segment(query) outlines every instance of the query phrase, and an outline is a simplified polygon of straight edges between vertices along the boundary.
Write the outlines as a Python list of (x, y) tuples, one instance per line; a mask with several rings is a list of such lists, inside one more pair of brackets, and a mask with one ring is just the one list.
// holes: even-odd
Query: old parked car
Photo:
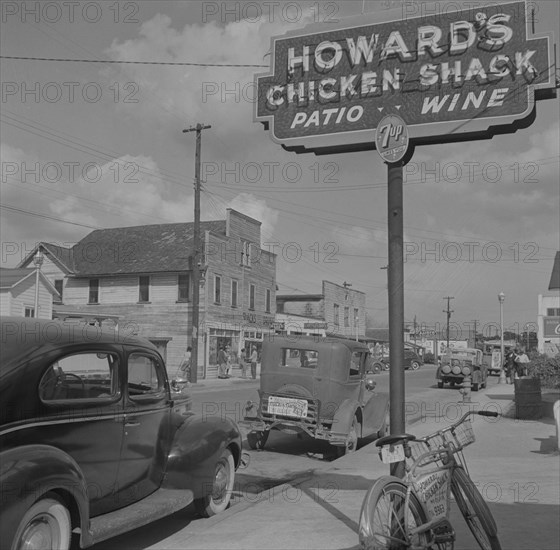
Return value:
[(445, 383), (452, 385), (457, 385), (462, 384), (466, 376), (471, 376), (472, 391), (478, 391), (479, 388), (486, 387), (488, 372), (486, 365), (483, 364), (483, 354), (481, 350), (472, 348), (447, 348), (441, 359), (441, 363), (438, 367), (436, 374), (437, 383), (439, 388), (443, 388)]
[(214, 515), (228, 507), (234, 482), (235, 471), (242, 461), (241, 436), (236, 424), (228, 419), (217, 417), (202, 418), (192, 413), (188, 390), (173, 391), (162, 357), (149, 341), (83, 324), (12, 317), (0, 319), (2, 351), (0, 365), (0, 483), (1, 490), (0, 539), (5, 550), (42, 549), (68, 549), (73, 542), (86, 547), (170, 514), (194, 502), (197, 511), (204, 516)]
[(290, 433), (305, 433), (316, 439), (328, 441), (340, 455), (354, 451), (360, 438), (382, 436), (388, 430), (389, 394), (374, 392), (376, 383), (368, 370), (371, 359), (367, 345), (351, 340), (332, 338), (274, 336), (263, 344), (259, 396), (258, 402), (249, 402), (246, 407), (244, 425), (250, 429), (247, 438), (251, 449), (264, 448), (270, 431), (274, 429)]
[[(404, 369), (418, 370), (423, 364), (423, 360), (421, 356), (413, 349), (407, 348), (405, 346), (404, 353)], [(374, 365), (377, 370), (390, 370), (390, 355), (383, 355)]]

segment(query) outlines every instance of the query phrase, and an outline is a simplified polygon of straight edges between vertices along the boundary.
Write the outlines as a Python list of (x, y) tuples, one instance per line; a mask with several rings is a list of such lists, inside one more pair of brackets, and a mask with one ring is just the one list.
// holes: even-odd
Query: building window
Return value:
[(241, 258), (241, 264), (245, 266), (250, 266), (251, 254), (251, 243), (247, 241), (243, 241), (242, 243)]
[(60, 304), (64, 303), (63, 302), (63, 283), (64, 283), (63, 279), (55, 279), (54, 284), (55, 288), (59, 295), (59, 298), (55, 298), (55, 303)]
[(547, 316), (560, 316), (560, 308), (547, 308)]
[(238, 281), (232, 279), (231, 284), (231, 306), (234, 307), (238, 307)]
[(255, 285), (251, 284), (250, 287), (249, 307), (249, 309), (254, 310), (255, 308), (255, 293), (256, 289)]
[(271, 291), (270, 289), (266, 289), (266, 302), (265, 306), (266, 308), (266, 312), (269, 313), (271, 312)]
[(349, 327), (349, 307), (345, 307), (344, 310), (344, 325), (345, 327)]
[(99, 302), (99, 279), (90, 279), (89, 282), (89, 294), (88, 303), (93, 304), (98, 304)]
[(221, 303), (221, 276), (216, 275), (214, 281), (214, 303), (219, 304)]
[(31, 318), (35, 316), (35, 311), (34, 307), (25, 306), (24, 311), (24, 316), (27, 317), (31, 317)]
[(150, 276), (139, 276), (139, 302), (149, 302), (149, 296)]
[(335, 326), (339, 326), (339, 306), (338, 304), (334, 304), (334, 324)]
[(354, 310), (354, 322), (356, 327), (358, 326), (359, 320), (359, 310), (360, 309), (356, 308)]
[(187, 274), (178, 274), (178, 302), (188, 302), (190, 298), (190, 294), (189, 290), (190, 284), (190, 276)]

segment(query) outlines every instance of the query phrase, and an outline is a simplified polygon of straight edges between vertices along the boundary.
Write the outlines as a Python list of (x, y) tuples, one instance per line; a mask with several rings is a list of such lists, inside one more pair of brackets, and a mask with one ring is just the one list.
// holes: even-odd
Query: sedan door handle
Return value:
[(136, 421), (128, 421), (125, 423), (125, 427), (136, 427), (140, 425), (140, 422)]

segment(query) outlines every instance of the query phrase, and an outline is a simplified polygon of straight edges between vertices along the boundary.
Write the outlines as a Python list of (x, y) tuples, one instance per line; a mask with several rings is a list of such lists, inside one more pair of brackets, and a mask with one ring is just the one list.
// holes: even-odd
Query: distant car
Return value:
[(67, 550), (72, 543), (83, 548), (169, 515), (193, 502), (200, 515), (211, 516), (226, 509), (231, 497), (236, 469), (242, 461), (242, 440), (237, 425), (224, 417), (199, 417), (192, 412), (187, 388), (174, 390), (167, 376), (165, 364), (155, 346), (147, 340), (83, 324), (3, 316), (1, 320), (2, 350), (0, 365), (0, 485), (2, 489), (2, 506), (0, 510), (0, 539), (5, 550), (21, 550), (35, 548)]
[[(409, 348), (405, 348), (404, 353), (404, 369), (418, 370), (423, 364), (423, 360), (421, 356), (417, 354), (415, 350)], [(390, 370), (390, 355), (385, 355), (374, 363), (383, 370)]]
[(437, 384), (439, 388), (443, 388), (446, 383), (452, 385), (459, 385), (463, 383), (464, 379), (469, 374), (471, 378), (472, 390), (477, 391), (487, 385), (488, 369), (483, 363), (483, 354), (481, 350), (472, 348), (458, 349), (449, 348), (441, 357), (441, 363), (438, 367), (436, 374)]

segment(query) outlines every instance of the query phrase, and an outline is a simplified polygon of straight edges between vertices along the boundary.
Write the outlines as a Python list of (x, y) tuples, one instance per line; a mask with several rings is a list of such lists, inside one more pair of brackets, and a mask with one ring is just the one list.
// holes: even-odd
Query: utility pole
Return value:
[(473, 346), (476, 347), (477, 339), (477, 320), (473, 320), (474, 328), (474, 342)]
[(413, 328), (414, 326), (414, 341), (415, 347), (417, 344), (417, 325), (416, 314), (414, 317)]
[(200, 275), (201, 254), (200, 231), (200, 179), (201, 157), (201, 136), (202, 130), (211, 128), (211, 126), (198, 123), (195, 127), (191, 127), (183, 130), (183, 133), (196, 131), (195, 170), (195, 180), (194, 207), (193, 264), (192, 268), (193, 278), (192, 326), (191, 353), (191, 363), (190, 370), (192, 383), (197, 383), (198, 377), (198, 350), (199, 328)]
[(447, 310), (443, 310), (443, 312), (447, 314), (447, 325), (446, 332), (447, 348), (449, 348), (449, 344), (450, 340), (449, 336), (450, 322), (451, 313), (455, 312), (453, 311), (455, 310), (450, 310), (450, 300), (454, 299), (454, 297), (447, 296), (442, 299), (447, 300)]

